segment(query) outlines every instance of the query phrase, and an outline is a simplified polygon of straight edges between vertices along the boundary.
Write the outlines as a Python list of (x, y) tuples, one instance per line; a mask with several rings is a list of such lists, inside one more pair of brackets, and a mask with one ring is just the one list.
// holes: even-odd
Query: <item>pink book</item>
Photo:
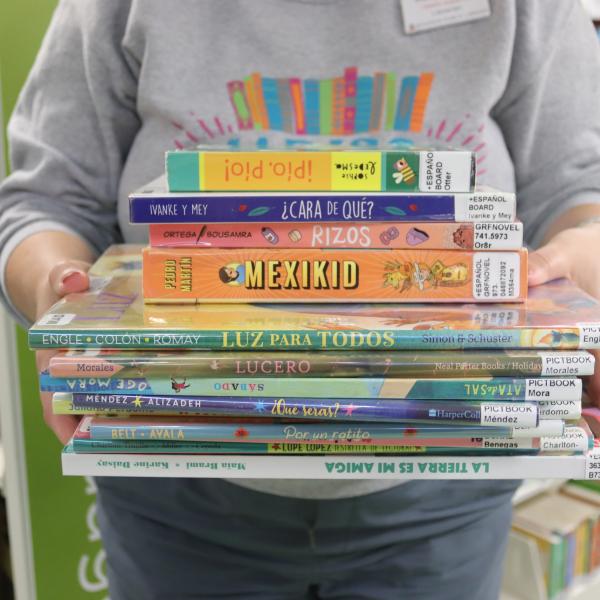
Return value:
[(152, 247), (209, 248), (233, 248), (237, 247), (254, 248), (371, 248), (408, 249), (413, 248), (467, 250), (518, 250), (523, 244), (523, 227), (521, 222), (504, 223), (431, 222), (333, 222), (329, 223), (297, 222), (265, 223), (150, 224), (150, 243)]

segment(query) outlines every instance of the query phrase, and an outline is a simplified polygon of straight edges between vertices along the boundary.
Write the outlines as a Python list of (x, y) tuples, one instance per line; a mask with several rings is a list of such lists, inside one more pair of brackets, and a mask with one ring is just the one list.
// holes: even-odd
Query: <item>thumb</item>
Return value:
[(564, 247), (557, 239), (552, 241), (529, 255), (528, 266), (528, 282), (530, 286), (536, 286), (555, 279), (569, 276), (569, 264)]
[(68, 260), (57, 264), (50, 272), (49, 277), (49, 281), (53, 291), (60, 297), (70, 293), (81, 292), (86, 291), (89, 286), (89, 278), (87, 272), (91, 265), (83, 261)]

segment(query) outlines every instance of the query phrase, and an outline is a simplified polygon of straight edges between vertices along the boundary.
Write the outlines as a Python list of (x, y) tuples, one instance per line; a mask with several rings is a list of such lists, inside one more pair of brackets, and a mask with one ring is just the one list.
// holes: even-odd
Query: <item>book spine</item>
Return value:
[(254, 121), (255, 128), (262, 130), (269, 130), (269, 124), (267, 111), (264, 99), (262, 80), (260, 73), (256, 72), (250, 76), (250, 84), (251, 92), (248, 92), (253, 101), (252, 103), (253, 109), (256, 113), (253, 119)]
[(463, 432), (461, 438), (443, 430), (438, 433), (420, 432), (415, 426), (405, 433), (403, 427), (385, 426), (378, 428), (372, 424), (364, 424), (346, 427), (336, 425), (332, 428), (325, 424), (314, 426), (296, 424), (292, 423), (283, 425), (213, 424), (200, 425), (196, 424), (177, 425), (168, 423), (154, 424), (135, 424), (131, 422), (132, 418), (120, 423), (115, 418), (93, 417), (90, 427), (90, 439), (99, 440), (119, 439), (124, 440), (150, 440), (163, 439), (175, 441), (209, 441), (234, 442), (242, 440), (249, 443), (280, 443), (301, 442), (315, 444), (333, 444), (337, 443), (365, 445), (371, 444), (395, 446), (415, 446), (481, 448), (528, 449), (536, 448), (536, 442), (525, 439), (509, 439), (513, 430), (497, 428), (493, 433), (485, 434), (475, 426), (471, 426), (473, 433)]
[(240, 329), (203, 331), (175, 329), (153, 330), (146, 328), (68, 329), (64, 325), (61, 331), (41, 327), (28, 331), (28, 342), (31, 349), (45, 348), (86, 349), (102, 348), (111, 349), (151, 349), (155, 350), (176, 349), (212, 350), (219, 351), (242, 350), (258, 351), (263, 350), (275, 350), (281, 352), (315, 350), (369, 350), (373, 351), (396, 350), (461, 350), (467, 346), (471, 349), (507, 349), (560, 348), (565, 350), (588, 349), (599, 347), (584, 342), (580, 331), (576, 328), (554, 327), (539, 327), (499, 328), (483, 331), (472, 329), (408, 329), (338, 330), (292, 329), (288, 330)]
[[(214, 192), (211, 196), (201, 195), (158, 195), (154, 196), (132, 195), (130, 199), (130, 222), (139, 224), (168, 223), (175, 224), (188, 223), (201, 224), (218, 223), (303, 223), (310, 222), (359, 223), (394, 222), (407, 223), (439, 221), (485, 223), (512, 223), (516, 216), (516, 197), (513, 193), (502, 194), (490, 193), (432, 195), (414, 194), (391, 195), (383, 194), (346, 195), (294, 194), (289, 196), (269, 194), (263, 196), (247, 195), (220, 195)], [(487, 241), (480, 235), (481, 241)]]
[(523, 223), (466, 223), (426, 222), (412, 223), (393, 222), (385, 223), (344, 222), (320, 223), (274, 223), (266, 225), (257, 223), (205, 224), (150, 224), (150, 243), (151, 247), (212, 248), (266, 248), (275, 247), (287, 249), (300, 248), (331, 248), (412, 249), (495, 250), (519, 250), (523, 244)]
[[(165, 408), (161, 407), (156, 410), (154, 408), (142, 409), (136, 407), (130, 410), (129, 404), (121, 404), (108, 400), (108, 404), (99, 404), (95, 402), (88, 402), (91, 406), (76, 406), (72, 401), (72, 395), (67, 393), (54, 393), (52, 401), (53, 414), (59, 415), (100, 416), (174, 416), (187, 417), (199, 414), (190, 411)], [(565, 421), (558, 419), (546, 419), (538, 422), (536, 427), (514, 426), (512, 436), (529, 438), (538, 437), (557, 437), (563, 435), (565, 428)], [(124, 398), (115, 394), (114, 398)], [(144, 401), (144, 397), (138, 396), (133, 398), (140, 398)]]
[(277, 80), (277, 90), (278, 100), (281, 112), (283, 132), (294, 133), (295, 129), (292, 112), (293, 112), (291, 90), (291, 83), (289, 79), (281, 78)]
[(143, 252), (143, 294), (146, 302), (155, 303), (184, 302), (317, 302), (334, 300), (340, 302), (523, 302), (527, 293), (527, 250), (496, 252), (409, 250), (289, 250), (285, 253), (271, 249), (179, 249), (145, 248)]
[(385, 73), (378, 72), (374, 74), (373, 83), (373, 88), (371, 102), (371, 110), (368, 131), (380, 131), (382, 128), (382, 120), (384, 107), (385, 93)]
[(332, 116), (331, 133), (334, 135), (344, 135), (344, 129), (345, 97), (345, 81), (343, 77), (337, 77), (332, 80), (332, 103), (331, 112)]
[(305, 111), (306, 129), (306, 133), (310, 135), (316, 135), (320, 134), (320, 84), (319, 80), (313, 79), (304, 79), (304, 86)]
[(434, 74), (430, 72), (426, 72), (420, 74), (418, 84), (414, 99), (410, 122), (410, 130), (414, 132), (420, 132), (423, 127), (425, 112), (428, 102), (430, 92), (434, 78)]
[(332, 107), (333, 85), (333, 80), (329, 79), (319, 81), (319, 111), (320, 133), (323, 135), (328, 135), (332, 133)]
[(411, 118), (418, 85), (420, 78), (413, 76), (403, 78), (397, 103), (394, 120), (394, 129), (398, 131), (406, 131), (410, 129)]
[[(465, 453), (472, 454), (474, 449), (456, 447), (446, 448), (421, 446), (359, 445), (335, 444), (269, 443), (195, 442), (145, 441), (92, 440), (84, 438), (75, 438), (71, 441), (74, 453), (93, 454), (111, 454), (115, 453), (136, 454), (142, 453), (151, 455), (176, 454), (218, 455), (237, 454), (321, 455), (325, 454), (334, 455), (341, 454), (354, 455), (371, 454), (406, 455), (420, 455), (439, 454), (442, 450), (445, 454), (458, 455)], [(492, 455), (500, 451), (492, 449), (477, 449), (481, 455)], [(520, 450), (520, 453), (531, 454), (531, 450)], [(215, 469), (217, 468), (216, 463), (212, 463)]]
[[(181, 150), (166, 152), (167, 187), (170, 192), (217, 191), (377, 191), (440, 193), (473, 192), (475, 183), (474, 155), (471, 151), (451, 150), (408, 150), (399, 151), (216, 151), (212, 152)], [(334, 82), (333, 97), (332, 134), (343, 134), (345, 127), (354, 122), (356, 114), (356, 98), (352, 99), (354, 105), (346, 106), (344, 78)], [(275, 84), (278, 105), (288, 108), (280, 115), (282, 129), (290, 132), (299, 126), (298, 117), (305, 128), (304, 113), (296, 116), (295, 126), (292, 118), (293, 102), (289, 80), (280, 80)], [(229, 82), (230, 99), (235, 106), (239, 127), (253, 128), (251, 110), (248, 106), (244, 82)], [(301, 86), (292, 84), (297, 99), (301, 100)], [(263, 94), (268, 109), (270, 96)], [(407, 116), (400, 114), (403, 123)], [(356, 94), (356, 82), (352, 86)]]
[(355, 133), (365, 133), (369, 131), (372, 113), (373, 91), (374, 82), (372, 77), (366, 77), (358, 77), (357, 82), (356, 107), (355, 124)]
[(238, 130), (249, 130), (254, 129), (251, 107), (246, 91), (246, 87), (243, 81), (232, 81), (227, 83), (227, 89), (230, 101), (236, 118)]
[(389, 400), (364, 399), (360, 401), (344, 399), (332, 400), (305, 398), (255, 398), (247, 397), (235, 398), (152, 396), (148, 397), (132, 395), (88, 394), (55, 394), (56, 403), (67, 402), (80, 414), (87, 408), (116, 409), (133, 414), (138, 412), (162, 415), (180, 411), (198, 415), (210, 416), (214, 415), (240, 417), (283, 417), (293, 419), (313, 419), (325, 421), (342, 421), (431, 422), (447, 424), (474, 424), (493, 427), (504, 426), (531, 428), (538, 426), (537, 405), (533, 403), (476, 403), (445, 401)]
[(319, 479), (346, 479), (430, 480), (441, 479), (465, 480), (518, 479), (526, 478), (585, 479), (586, 456), (468, 456), (454, 457), (436, 456), (426, 457), (420, 456), (396, 458), (370, 455), (358, 458), (323, 456), (296, 456), (283, 457), (275, 461), (269, 456), (255, 456), (233, 455), (217, 460), (215, 466), (193, 455), (156, 456), (118, 454), (103, 458), (96, 455), (78, 455), (66, 449), (62, 456), (62, 466), (64, 475), (216, 478)]
[(344, 98), (343, 121), (343, 133), (346, 135), (350, 135), (355, 133), (355, 125), (357, 106), (357, 67), (350, 67), (345, 69), (344, 76)]
[(294, 78), (289, 81), (291, 101), (291, 105), (293, 110), (293, 119), (295, 126), (295, 133), (305, 135), (307, 131), (306, 115), (304, 105), (302, 90), (302, 83), (300, 79)]
[[(183, 394), (187, 396), (254, 397), (268, 398), (287, 397), (348, 399), (384, 398), (420, 400), (457, 400), (523, 402), (556, 401), (581, 401), (581, 379), (532, 378), (528, 379), (503, 378), (487, 379), (409, 379), (387, 378), (227, 378), (208, 378), (195, 376), (182, 378), (169, 377), (109, 378), (54, 378), (43, 372), (39, 378), (41, 391), (120, 394), (127, 393), (146, 396)], [(554, 418), (565, 418), (562, 414)]]
[(385, 73), (385, 122), (384, 120), (385, 130), (389, 131), (393, 129), (396, 89), (396, 76), (394, 72)]
[[(283, 131), (283, 120), (282, 113), (279, 101), (278, 90), (278, 83), (276, 79), (270, 78), (262, 78), (262, 93), (263, 101), (265, 106), (269, 129), (276, 131)], [(170, 191), (180, 191), (173, 188), (169, 179), (169, 186)], [(167, 177), (169, 178), (169, 173), (167, 170)]]
[(119, 373), (121, 377), (157, 376), (215, 376), (254, 377), (258, 376), (297, 377), (440, 377), (444, 378), (463, 377), (499, 377), (532, 376), (579, 377), (593, 374), (595, 361), (593, 355), (585, 351), (565, 352), (507, 352), (491, 351), (445, 352), (441, 351), (402, 353), (327, 352), (280, 353), (260, 353), (230, 352), (216, 357), (214, 353), (189, 352), (141, 353), (125, 353), (92, 350), (88, 352), (60, 353), (50, 358), (48, 371), (52, 377), (72, 378), (87, 377), (102, 378), (111, 377)]

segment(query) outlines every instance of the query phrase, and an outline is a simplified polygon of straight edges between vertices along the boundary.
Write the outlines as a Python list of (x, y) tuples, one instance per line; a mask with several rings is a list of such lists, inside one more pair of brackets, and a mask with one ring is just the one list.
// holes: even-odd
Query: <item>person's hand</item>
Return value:
[[(87, 273), (91, 264), (83, 261), (70, 260), (61, 262), (52, 268), (48, 276), (40, 282), (36, 291), (35, 305), (36, 319), (41, 316), (55, 303), (61, 298), (70, 293), (86, 291), (89, 286), (89, 279)], [(64, 445), (71, 437), (76, 428), (79, 421), (79, 417), (68, 415), (54, 415), (52, 411), (52, 392), (41, 392), (40, 394), (45, 422), (53, 431)], [(50, 358), (58, 352), (55, 350), (42, 350), (35, 353), (38, 372), (47, 370)]]
[[(529, 285), (536, 286), (556, 278), (565, 277), (571, 279), (581, 288), (596, 298), (600, 301), (600, 223), (591, 223), (585, 226), (566, 229), (557, 234), (545, 245), (530, 255), (529, 262)], [(600, 407), (600, 352), (593, 351), (596, 358), (595, 373), (588, 380), (587, 392), (593, 403)]]

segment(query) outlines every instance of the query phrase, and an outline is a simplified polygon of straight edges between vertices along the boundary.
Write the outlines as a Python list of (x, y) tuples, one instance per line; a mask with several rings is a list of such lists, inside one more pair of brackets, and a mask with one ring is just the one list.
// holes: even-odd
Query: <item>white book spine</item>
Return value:
[(389, 479), (396, 480), (435, 479), (507, 479), (538, 478), (585, 479), (587, 457), (583, 455), (494, 456), (398, 457), (373, 456), (367, 455), (359, 457), (341, 456), (255, 456), (233, 455), (222, 456), (202, 455), (88, 454), (76, 454), (66, 450), (62, 456), (63, 475), (91, 476), (221, 478), (328, 479)]

